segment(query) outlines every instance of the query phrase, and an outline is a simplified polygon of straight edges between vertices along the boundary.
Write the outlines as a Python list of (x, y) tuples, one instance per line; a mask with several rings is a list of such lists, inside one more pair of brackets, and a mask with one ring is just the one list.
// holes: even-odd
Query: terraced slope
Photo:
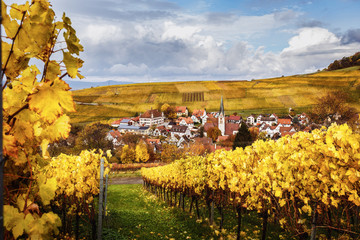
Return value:
[(94, 105), (85, 105), (77, 104), (77, 113), (70, 113), (73, 123), (83, 123), (100, 120), (107, 120), (127, 116), (132, 116), (136, 113), (141, 113), (151, 108), (157, 108), (164, 103), (187, 106), (190, 110), (204, 108), (208, 111), (218, 111), (221, 96), (223, 96), (225, 108), (228, 114), (235, 112), (245, 115), (252, 113), (285, 113), (291, 107), (298, 111), (305, 111), (315, 103), (315, 99), (327, 92), (342, 89), (351, 93), (352, 97), (350, 104), (360, 111), (360, 66), (334, 71), (325, 71), (311, 74), (247, 81), (209, 81), (187, 82), (147, 83), (136, 84), (107, 86), (73, 91), (75, 101)]

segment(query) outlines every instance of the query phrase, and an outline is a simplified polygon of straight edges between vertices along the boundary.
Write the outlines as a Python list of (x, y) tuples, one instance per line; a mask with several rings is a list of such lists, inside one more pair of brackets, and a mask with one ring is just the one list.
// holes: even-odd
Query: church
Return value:
[(221, 136), (227, 136), (234, 135), (237, 133), (240, 126), (240, 123), (229, 122), (229, 117), (226, 117), (225, 113), (224, 102), (223, 97), (221, 97), (220, 107), (218, 117), (216, 118), (211, 118), (210, 116), (204, 126), (204, 130), (205, 132), (211, 128), (216, 127), (220, 130), (221, 134)]

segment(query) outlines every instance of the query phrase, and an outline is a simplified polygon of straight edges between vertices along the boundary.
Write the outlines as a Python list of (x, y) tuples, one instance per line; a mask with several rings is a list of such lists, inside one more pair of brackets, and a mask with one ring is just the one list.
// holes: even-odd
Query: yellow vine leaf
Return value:
[(21, 212), (16, 208), (10, 205), (4, 205), (4, 225), (8, 231), (12, 231), (13, 234), (15, 238), (17, 238), (23, 234), (25, 226), (25, 214)]
[(71, 92), (67, 91), (71, 88), (64, 81), (59, 79), (55, 79), (54, 82), (50, 81), (43, 83), (38, 86), (38, 92), (35, 93), (29, 96), (29, 109), (33, 110), (39, 114), (43, 120), (52, 123), (62, 114), (64, 109), (70, 112), (75, 111), (75, 104), (74, 104)]
[(83, 60), (80, 59), (72, 56), (71, 53), (63, 51), (63, 61), (66, 67), (67, 71), (67, 72), (71, 78), (76, 78), (78, 73), (78, 69), (81, 67), (82, 67)]
[(39, 179), (39, 195), (44, 205), (46, 205), (50, 204), (50, 202), (55, 196), (55, 192), (57, 188), (57, 182), (55, 177), (47, 179), (46, 180), (45, 176), (40, 176)]
[(4, 134), (3, 132), (3, 151), (5, 156), (8, 156), (17, 157), (17, 153), (18, 151), (16, 143), (16, 138), (12, 135)]

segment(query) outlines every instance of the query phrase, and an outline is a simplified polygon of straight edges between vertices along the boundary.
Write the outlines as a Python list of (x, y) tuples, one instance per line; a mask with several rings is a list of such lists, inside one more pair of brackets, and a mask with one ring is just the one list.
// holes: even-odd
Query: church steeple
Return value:
[(225, 116), (223, 101), (223, 95), (221, 98), (220, 108), (219, 115), (223, 114), (221, 115)]
[(221, 135), (224, 136), (225, 134), (225, 114), (223, 101), (223, 97), (221, 97), (221, 101), (219, 114), (218, 119), (218, 127), (221, 132)]

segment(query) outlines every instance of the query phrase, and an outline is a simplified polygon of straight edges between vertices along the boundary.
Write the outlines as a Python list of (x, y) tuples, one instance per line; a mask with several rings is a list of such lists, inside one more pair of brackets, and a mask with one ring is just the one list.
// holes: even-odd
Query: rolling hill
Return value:
[(190, 110), (204, 108), (208, 111), (218, 111), (221, 97), (223, 95), (225, 108), (227, 115), (236, 112), (246, 116), (252, 113), (270, 113), (274, 112), (279, 114), (287, 112), (290, 106), (298, 112), (306, 111), (315, 103), (315, 99), (327, 92), (341, 89), (347, 91), (352, 95), (350, 105), (360, 111), (360, 66), (355, 67), (332, 71), (322, 71), (317, 73), (248, 81), (209, 81), (148, 83), (106, 86), (73, 91), (73, 96), (77, 104), (77, 112), (69, 114), (73, 123), (86, 123), (96, 121), (114, 119), (127, 116), (133, 116), (138, 113), (142, 113), (151, 108), (158, 108), (164, 103), (181, 106), (187, 106)]

